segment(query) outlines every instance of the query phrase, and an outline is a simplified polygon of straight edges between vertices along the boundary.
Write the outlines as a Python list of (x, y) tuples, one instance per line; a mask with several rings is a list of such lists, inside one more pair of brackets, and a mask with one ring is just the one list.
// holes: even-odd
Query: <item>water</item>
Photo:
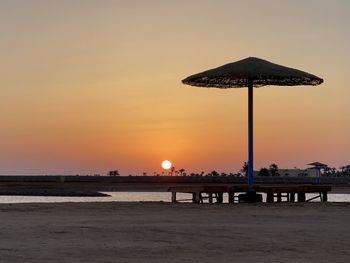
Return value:
[[(73, 202), (140, 202), (138, 201), (147, 202), (171, 202), (171, 193), (163, 192), (105, 192), (111, 196), (103, 197), (58, 197), (48, 196), (50, 197), (42, 196), (0, 196), (0, 203), (40, 203)], [(350, 194), (328, 194), (328, 202), (350, 202)], [(181, 194), (177, 194), (177, 199), (188, 199), (185, 201), (189, 202), (191, 198), (191, 194)], [(224, 202), (228, 202), (227, 194), (224, 194)], [(311, 194), (307, 194), (307, 199), (314, 197), (315, 195)], [(263, 195), (264, 202), (267, 197)], [(319, 198), (313, 201), (319, 202)]]

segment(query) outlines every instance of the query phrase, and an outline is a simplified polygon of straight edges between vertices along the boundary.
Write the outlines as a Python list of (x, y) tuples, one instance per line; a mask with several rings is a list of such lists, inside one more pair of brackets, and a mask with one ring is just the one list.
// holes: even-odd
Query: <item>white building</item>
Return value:
[(279, 173), (281, 177), (317, 177), (318, 175), (318, 170), (314, 168), (301, 169), (297, 168), (292, 168), (294, 169), (279, 169), (278, 172)]

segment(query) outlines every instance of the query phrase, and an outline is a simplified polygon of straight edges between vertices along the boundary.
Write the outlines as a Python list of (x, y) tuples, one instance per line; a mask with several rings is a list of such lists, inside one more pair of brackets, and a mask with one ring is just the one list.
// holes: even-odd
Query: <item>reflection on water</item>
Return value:
[[(132, 202), (145, 201), (143, 202), (152, 201), (158, 202), (160, 201), (167, 202), (171, 202), (171, 194), (164, 192), (107, 192), (111, 196), (103, 197), (56, 197), (48, 196), (50, 197), (40, 196), (0, 196), (0, 203), (42, 203), (65, 202), (114, 202), (112, 201), (121, 202)], [(328, 197), (329, 202), (350, 202), (350, 194), (329, 194)], [(181, 199), (185, 200), (190, 201), (191, 197), (191, 194), (177, 194), (177, 199)], [(314, 197), (316, 195), (307, 194), (307, 199)], [(228, 202), (227, 195), (224, 195), (224, 202)], [(317, 202), (320, 200), (319, 199), (313, 200)], [(263, 196), (263, 197), (265, 201), (265, 196)]]

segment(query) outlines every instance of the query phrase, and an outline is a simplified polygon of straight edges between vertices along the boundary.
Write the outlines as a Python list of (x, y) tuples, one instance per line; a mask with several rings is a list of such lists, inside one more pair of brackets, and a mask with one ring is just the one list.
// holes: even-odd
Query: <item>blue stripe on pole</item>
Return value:
[(253, 173), (254, 169), (253, 154), (253, 81), (250, 80), (248, 83), (248, 184), (253, 186), (254, 182), (254, 178)]

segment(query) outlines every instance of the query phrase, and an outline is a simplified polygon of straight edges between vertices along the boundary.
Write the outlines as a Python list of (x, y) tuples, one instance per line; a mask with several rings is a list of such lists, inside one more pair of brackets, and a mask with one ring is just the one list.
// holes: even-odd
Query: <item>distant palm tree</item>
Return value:
[(185, 169), (181, 168), (180, 170), (179, 168), (180, 176), (184, 176), (183, 175), (185, 171)]
[(346, 166), (341, 166), (340, 169), (341, 169), (341, 173), (345, 176), (350, 175), (350, 165), (344, 165)]
[(350, 174), (350, 165), (346, 165), (345, 167), (344, 165), (344, 174), (345, 176), (349, 176)]
[(245, 161), (240, 171), (245, 175), (243, 176), (247, 176), (248, 174), (248, 163), (246, 162)]
[(219, 176), (220, 175), (217, 171), (213, 170), (211, 173), (212, 176)]
[(278, 171), (279, 169), (277, 164), (274, 163), (270, 165), (269, 168), (270, 172), (272, 176), (278, 176), (280, 175)]
[(331, 169), (331, 174), (334, 175), (337, 173), (336, 168), (334, 167), (332, 168)]
[(269, 176), (269, 170), (268, 169), (264, 167), (265, 168), (261, 168), (259, 172), (259, 176)]
[(174, 174), (175, 168), (173, 165), (170, 169), (170, 175), (172, 176)]
[(331, 175), (332, 171), (332, 168), (328, 166), (327, 166), (323, 168), (323, 174), (321, 175), (326, 176), (327, 176)]

